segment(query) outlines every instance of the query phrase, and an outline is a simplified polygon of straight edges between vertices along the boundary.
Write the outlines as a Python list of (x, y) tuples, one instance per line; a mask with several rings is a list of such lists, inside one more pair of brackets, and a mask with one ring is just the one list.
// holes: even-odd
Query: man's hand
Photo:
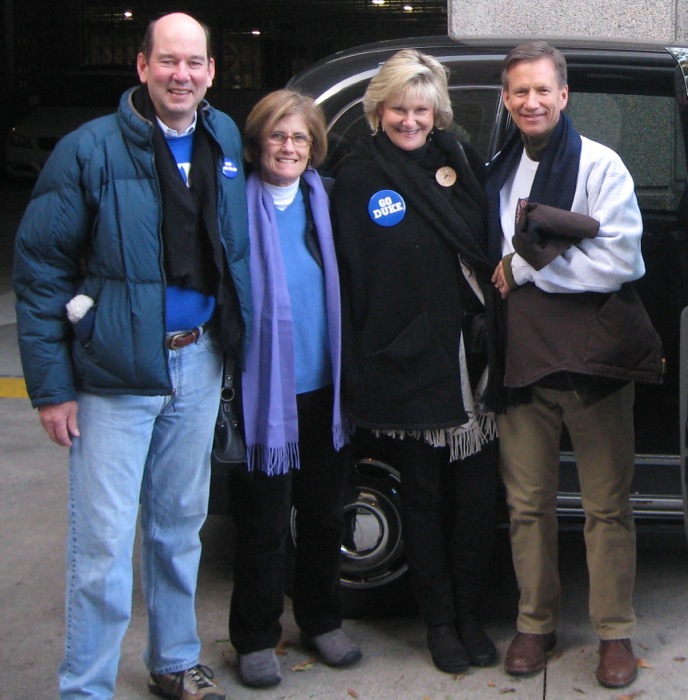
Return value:
[(501, 295), (504, 300), (509, 293), (510, 289), (504, 269), (504, 265), (503, 261), (500, 261), (497, 266), (492, 276), (491, 280)]
[(77, 415), (78, 407), (76, 401), (71, 401), (60, 404), (55, 404), (38, 407), (39, 417), (42, 425), (48, 434), (51, 440), (62, 446), (71, 447), (72, 443), (71, 437), (80, 437), (77, 420)]

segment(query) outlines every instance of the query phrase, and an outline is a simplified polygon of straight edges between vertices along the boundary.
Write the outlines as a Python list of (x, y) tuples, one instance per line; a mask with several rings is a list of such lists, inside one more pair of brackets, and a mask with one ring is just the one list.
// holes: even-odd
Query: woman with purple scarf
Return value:
[(236, 526), (236, 557), (229, 626), (231, 640), (238, 653), (240, 680), (249, 687), (274, 687), (282, 678), (276, 651), (281, 635), (280, 617), (283, 611), (285, 555), (292, 506), (296, 506), (296, 548), (293, 608), (302, 646), (316, 650), (327, 665), (338, 667), (353, 665), (362, 657), (359, 649), (341, 629), (342, 620), (339, 596), (340, 547), (343, 537), (343, 494), (345, 482), (348, 426), (340, 410), (341, 321), (338, 273), (329, 213), (329, 198), (315, 168), (323, 162), (328, 148), (323, 113), (310, 98), (287, 89), (272, 92), (257, 103), (248, 117), (245, 129), (245, 157), (252, 170), (247, 182), (251, 261), (250, 265), (254, 316), (242, 386), (248, 466), (234, 474), (231, 486), (232, 510)]

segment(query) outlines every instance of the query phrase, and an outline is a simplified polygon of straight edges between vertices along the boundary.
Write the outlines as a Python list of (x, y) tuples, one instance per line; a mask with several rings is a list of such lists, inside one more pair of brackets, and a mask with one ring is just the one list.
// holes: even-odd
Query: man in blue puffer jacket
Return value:
[(133, 546), (140, 502), (143, 582), (149, 617), (149, 640), (146, 655), (151, 693), (168, 698), (216, 700), (227, 697), (212, 681), (212, 671), (199, 663), (200, 645), (193, 604), (200, 556), (199, 532), (207, 513), (211, 447), (221, 385), (223, 352), (241, 364), (251, 315), (246, 203), (239, 131), (229, 117), (209, 107), (203, 98), (215, 75), (208, 29), (186, 14), (172, 13), (151, 23), (136, 65), (142, 85), (123, 94), (117, 113), (86, 124), (60, 141), (39, 179), (17, 234), (14, 278), (20, 348), (29, 395), (51, 440), (70, 448), (70, 472), (65, 653), (59, 674), (62, 700), (113, 698), (121, 643), (131, 615)]

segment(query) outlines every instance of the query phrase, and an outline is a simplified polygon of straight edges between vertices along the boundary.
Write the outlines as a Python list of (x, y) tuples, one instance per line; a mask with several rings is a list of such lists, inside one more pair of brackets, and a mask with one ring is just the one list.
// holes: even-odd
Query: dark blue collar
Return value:
[[(567, 210), (571, 209), (576, 187), (581, 151), (581, 137), (566, 114), (562, 112), (558, 123), (543, 153), (534, 179), (529, 198), (530, 202), (543, 204)], [(506, 181), (518, 166), (523, 149), (523, 140), (519, 129), (514, 129), (508, 137), (504, 146), (488, 166), (486, 188), (489, 210), (489, 254), (495, 263), (501, 259), (502, 232), (500, 218), (500, 192)]]

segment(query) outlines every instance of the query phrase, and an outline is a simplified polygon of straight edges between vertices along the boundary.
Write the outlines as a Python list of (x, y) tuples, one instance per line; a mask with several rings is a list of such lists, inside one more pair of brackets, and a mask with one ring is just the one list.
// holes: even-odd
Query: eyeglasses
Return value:
[(273, 145), (284, 145), (290, 138), (294, 147), (304, 147), (309, 146), (312, 142), (312, 138), (308, 135), (303, 133), (287, 134), (283, 132), (272, 132), (267, 138), (267, 142)]

